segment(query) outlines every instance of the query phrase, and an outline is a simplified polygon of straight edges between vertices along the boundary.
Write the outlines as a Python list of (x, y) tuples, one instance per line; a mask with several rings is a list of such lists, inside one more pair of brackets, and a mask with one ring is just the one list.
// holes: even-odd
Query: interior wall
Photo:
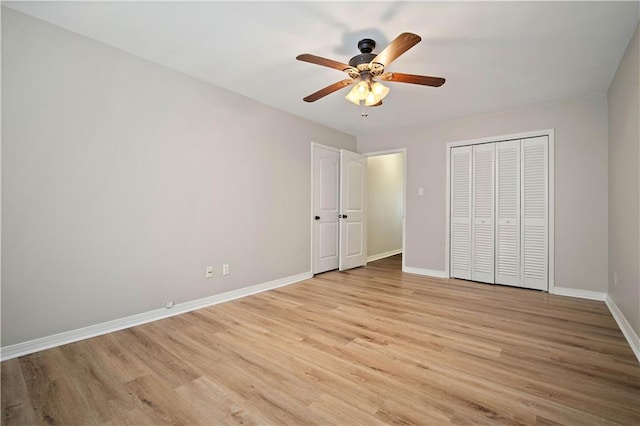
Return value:
[(367, 210), (368, 215), (367, 232), (368, 257), (378, 256), (383, 254), (402, 250), (403, 214), (404, 153), (394, 153), (383, 155), (367, 157), (367, 197), (368, 201)]
[(609, 162), (609, 268), (608, 293), (622, 312), (636, 334), (640, 336), (640, 117), (640, 54), (640, 27), (638, 27), (625, 52), (608, 92), (609, 146), (608, 154)]
[[(602, 292), (607, 290), (607, 101), (605, 92), (577, 99), (531, 106), (498, 113), (480, 115), (423, 126), (358, 137), (358, 152), (367, 152), (407, 147), (407, 180), (405, 261), (407, 266), (445, 272), (446, 184), (446, 143), (554, 128), (555, 130), (555, 286)], [(424, 196), (417, 194), (420, 187), (424, 188)], [(417, 89), (427, 91), (435, 89)]]
[[(163, 307), (167, 300), (179, 303), (310, 271), (310, 141), (355, 151), (355, 138), (248, 99), (4, 7), (2, 10), (2, 346), (10, 345)], [(205, 279), (205, 266), (214, 265), (214, 279)], [(222, 263), (230, 264), (230, 276), (221, 276)]]

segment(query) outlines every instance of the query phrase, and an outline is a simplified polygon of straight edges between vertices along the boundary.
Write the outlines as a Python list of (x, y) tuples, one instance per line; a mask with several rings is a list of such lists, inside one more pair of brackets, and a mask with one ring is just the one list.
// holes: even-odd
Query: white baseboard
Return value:
[(554, 287), (552, 294), (579, 298), (593, 300), (601, 301), (605, 301), (607, 297), (607, 293), (594, 291), (585, 290), (569, 288), (561, 287)]
[(402, 271), (405, 272), (414, 274), (434, 277), (439, 278), (448, 278), (446, 271), (435, 270), (419, 268), (405, 266)]
[(607, 295), (605, 302), (611, 313), (629, 344), (639, 362), (640, 362), (640, 339), (626, 319), (622, 312), (611, 297)]
[(388, 257), (403, 253), (402, 252), (402, 249), (396, 249), (398, 250), (394, 250), (367, 257), (367, 262), (370, 262), (382, 259)]
[(312, 278), (313, 274), (309, 272), (299, 274), (207, 297), (177, 304), (168, 309), (162, 308), (73, 330), (20, 343), (0, 348), (0, 360), (4, 361), (10, 359), (47, 349), (132, 327), (161, 319), (170, 317), (202, 308), (229, 301), (269, 290), (284, 286)]

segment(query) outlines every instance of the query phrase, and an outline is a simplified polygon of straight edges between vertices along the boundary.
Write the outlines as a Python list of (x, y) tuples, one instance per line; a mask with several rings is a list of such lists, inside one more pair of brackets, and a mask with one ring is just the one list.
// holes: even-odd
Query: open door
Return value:
[(367, 234), (366, 211), (366, 157), (346, 150), (340, 150), (340, 233), (339, 270), (344, 270), (366, 265), (367, 261)]

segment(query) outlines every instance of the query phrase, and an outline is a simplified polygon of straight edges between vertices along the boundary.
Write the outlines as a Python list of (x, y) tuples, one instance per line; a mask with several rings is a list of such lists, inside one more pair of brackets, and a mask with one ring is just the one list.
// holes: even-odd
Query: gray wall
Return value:
[[(555, 286), (604, 292), (607, 288), (607, 97), (603, 93), (578, 99), (532, 106), (504, 112), (474, 116), (425, 126), (358, 138), (358, 152), (365, 152), (407, 147), (407, 197), (405, 259), (407, 266), (441, 271), (445, 270), (446, 194), (446, 143), (456, 141), (555, 128)], [(424, 187), (424, 196), (418, 196), (418, 187)]]
[[(2, 7), (2, 345), (5, 346), (162, 307), (167, 299), (178, 303), (310, 271), (310, 141), (355, 151), (355, 138), (261, 104), (14, 11)], [(206, 265), (215, 265), (214, 279), (204, 279)], [(230, 263), (231, 275), (221, 277), (221, 264)]]
[[(629, 44), (610, 87), (608, 95), (609, 109), (609, 268), (608, 293), (623, 313), (637, 335), (640, 335), (640, 172), (640, 61), (639, 26)], [(617, 284), (613, 275), (617, 274)]]
[(404, 161), (404, 154), (400, 153), (368, 157), (367, 162), (367, 231), (368, 257), (402, 249), (402, 233)]

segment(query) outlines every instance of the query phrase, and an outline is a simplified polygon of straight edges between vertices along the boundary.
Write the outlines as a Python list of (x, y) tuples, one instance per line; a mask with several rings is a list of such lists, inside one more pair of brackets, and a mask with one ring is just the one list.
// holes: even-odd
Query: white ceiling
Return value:
[[(7, 6), (139, 56), (297, 115), (358, 136), (395, 128), (490, 112), (606, 91), (640, 17), (639, 2), (261, 2), (2, 2)], [(388, 82), (391, 92), (382, 107), (368, 109), (369, 118), (360, 118), (360, 108), (343, 99), (349, 89), (344, 89), (313, 103), (302, 102), (303, 97), (347, 76), (339, 71), (294, 60), (299, 53), (310, 53), (343, 62), (358, 54), (357, 41), (363, 38), (373, 38), (377, 43), (376, 54), (401, 32), (415, 32), (423, 40), (388, 67), (388, 71), (445, 77), (448, 82), (438, 88)]]

